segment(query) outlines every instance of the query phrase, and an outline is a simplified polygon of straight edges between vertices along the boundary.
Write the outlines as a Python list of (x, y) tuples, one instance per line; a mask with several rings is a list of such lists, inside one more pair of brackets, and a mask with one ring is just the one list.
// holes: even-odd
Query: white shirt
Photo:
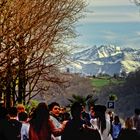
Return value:
[[(51, 115), (50, 116), (50, 120), (52, 120), (54, 125), (55, 125), (56, 128), (60, 128), (61, 127), (61, 123), (54, 117)], [(55, 137), (52, 135), (51, 138), (52, 136), (52, 140), (61, 140), (61, 136)]]
[(92, 124), (93, 128), (97, 129), (99, 132), (101, 136), (101, 140), (112, 140), (112, 137), (110, 133), (110, 128), (111, 130), (110, 126), (110, 122), (108, 118), (106, 120), (106, 128), (103, 132), (102, 134), (101, 131), (98, 126), (97, 123), (98, 125), (98, 121), (95, 117), (95, 119), (91, 119), (90, 122)]
[(29, 129), (30, 125), (31, 124), (22, 122), (21, 133), (21, 140), (27, 140), (25, 138), (29, 139)]

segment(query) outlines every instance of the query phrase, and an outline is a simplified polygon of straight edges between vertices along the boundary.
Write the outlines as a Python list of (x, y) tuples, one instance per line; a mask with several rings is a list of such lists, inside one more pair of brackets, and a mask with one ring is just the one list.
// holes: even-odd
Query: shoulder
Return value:
[(29, 123), (22, 123), (22, 129), (29, 129), (30, 125)]
[(56, 123), (60, 122), (54, 117), (55, 116), (50, 115), (50, 120), (51, 120)]
[(8, 121), (11, 126), (13, 126), (22, 127), (22, 123), (19, 121), (15, 119), (12, 119)]

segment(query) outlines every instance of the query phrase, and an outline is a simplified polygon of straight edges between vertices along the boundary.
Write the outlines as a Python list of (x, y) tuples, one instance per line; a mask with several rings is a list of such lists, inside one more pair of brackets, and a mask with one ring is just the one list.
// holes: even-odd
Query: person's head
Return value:
[(125, 128), (132, 129), (134, 126), (133, 119), (131, 117), (127, 117), (129, 118), (126, 118), (125, 123)]
[(52, 103), (48, 105), (50, 113), (56, 116), (59, 116), (60, 112), (60, 105), (56, 102), (52, 102)]
[(86, 107), (83, 103), (82, 105), (82, 111), (85, 112), (86, 111)]
[(117, 114), (114, 118), (114, 123), (116, 124), (120, 123), (119, 115), (118, 117)]
[(95, 114), (95, 118), (98, 118), (100, 123), (99, 126), (100, 128), (101, 126), (101, 131), (102, 133), (105, 128), (106, 130), (106, 118), (105, 114), (106, 110), (106, 106), (102, 105), (95, 105), (94, 108)]
[(96, 117), (105, 116), (106, 108), (106, 106), (102, 105), (95, 105), (94, 107), (95, 115)]
[(18, 112), (18, 117), (19, 121), (25, 121), (26, 122), (28, 118), (28, 114), (25, 112), (20, 112), (19, 114)]
[(42, 102), (40, 103), (39, 103), (37, 107), (35, 109), (32, 115), (32, 117), (30, 121), (30, 122), (36, 131), (40, 131), (43, 126), (48, 127), (49, 113), (48, 107), (47, 107), (46, 103)]
[(66, 112), (66, 108), (64, 107), (60, 107), (60, 113), (62, 114)]
[(42, 118), (40, 117), (44, 118), (41, 116), (46, 116), (44, 117), (48, 119), (49, 118), (49, 114), (48, 105), (47, 107), (46, 103), (42, 102), (40, 103), (39, 103), (37, 107), (36, 107), (34, 111), (35, 117), (39, 117)]
[(94, 111), (94, 106), (93, 105), (89, 107), (89, 111)]
[(136, 115), (140, 115), (140, 109), (139, 108), (135, 108), (134, 112), (135, 112)]
[(90, 106), (90, 107), (89, 111), (92, 118), (96, 117), (95, 116), (95, 113), (94, 106)]
[(71, 114), (73, 118), (80, 118), (81, 117), (81, 113), (83, 109), (81, 104), (77, 102), (75, 102), (71, 107)]
[(6, 108), (2, 106), (1, 108), (0, 106), (0, 119), (4, 119), (7, 118), (7, 109)]
[(112, 117), (113, 116), (113, 112), (112, 111), (108, 111), (109, 116)]
[(25, 112), (25, 106), (22, 104), (17, 104), (16, 108), (17, 108), (18, 113), (21, 112)]
[(10, 117), (17, 117), (17, 108), (15, 107), (11, 107), (8, 109), (8, 113)]

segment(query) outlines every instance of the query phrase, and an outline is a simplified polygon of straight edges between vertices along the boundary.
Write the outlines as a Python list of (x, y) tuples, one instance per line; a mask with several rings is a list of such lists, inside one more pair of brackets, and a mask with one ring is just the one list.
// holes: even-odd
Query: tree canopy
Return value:
[[(61, 78), (58, 75), (59, 68), (68, 53), (68, 49), (64, 47), (64, 42), (65, 44), (68, 38), (75, 37), (74, 24), (81, 16), (82, 11), (85, 6), (84, 0), (7, 0), (1, 0), (0, 3), (0, 67), (0, 75), (1, 79), (0, 88), (0, 96), (4, 97), (7, 106), (11, 106), (11, 99), (13, 104), (17, 102), (24, 103), (24, 104), (28, 101), (34, 96), (39, 93), (43, 90), (47, 90), (49, 86), (49, 82), (61, 82)], [(43, 81), (46, 81), (45, 85)]]

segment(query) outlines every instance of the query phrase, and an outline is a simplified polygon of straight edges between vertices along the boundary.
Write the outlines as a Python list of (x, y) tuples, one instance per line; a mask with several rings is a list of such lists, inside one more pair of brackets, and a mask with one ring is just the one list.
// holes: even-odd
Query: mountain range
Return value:
[(95, 46), (72, 54), (70, 58), (70, 62), (68, 66), (67, 67), (67, 71), (68, 69), (70, 73), (79, 73), (83, 75), (90, 75), (107, 74), (112, 75), (116, 74), (120, 74), (123, 72), (129, 73), (130, 72), (135, 71), (139, 66), (140, 68), (140, 49), (128, 48), (122, 48), (118, 46), (112, 45), (102, 45), (98, 47), (96, 46)]

